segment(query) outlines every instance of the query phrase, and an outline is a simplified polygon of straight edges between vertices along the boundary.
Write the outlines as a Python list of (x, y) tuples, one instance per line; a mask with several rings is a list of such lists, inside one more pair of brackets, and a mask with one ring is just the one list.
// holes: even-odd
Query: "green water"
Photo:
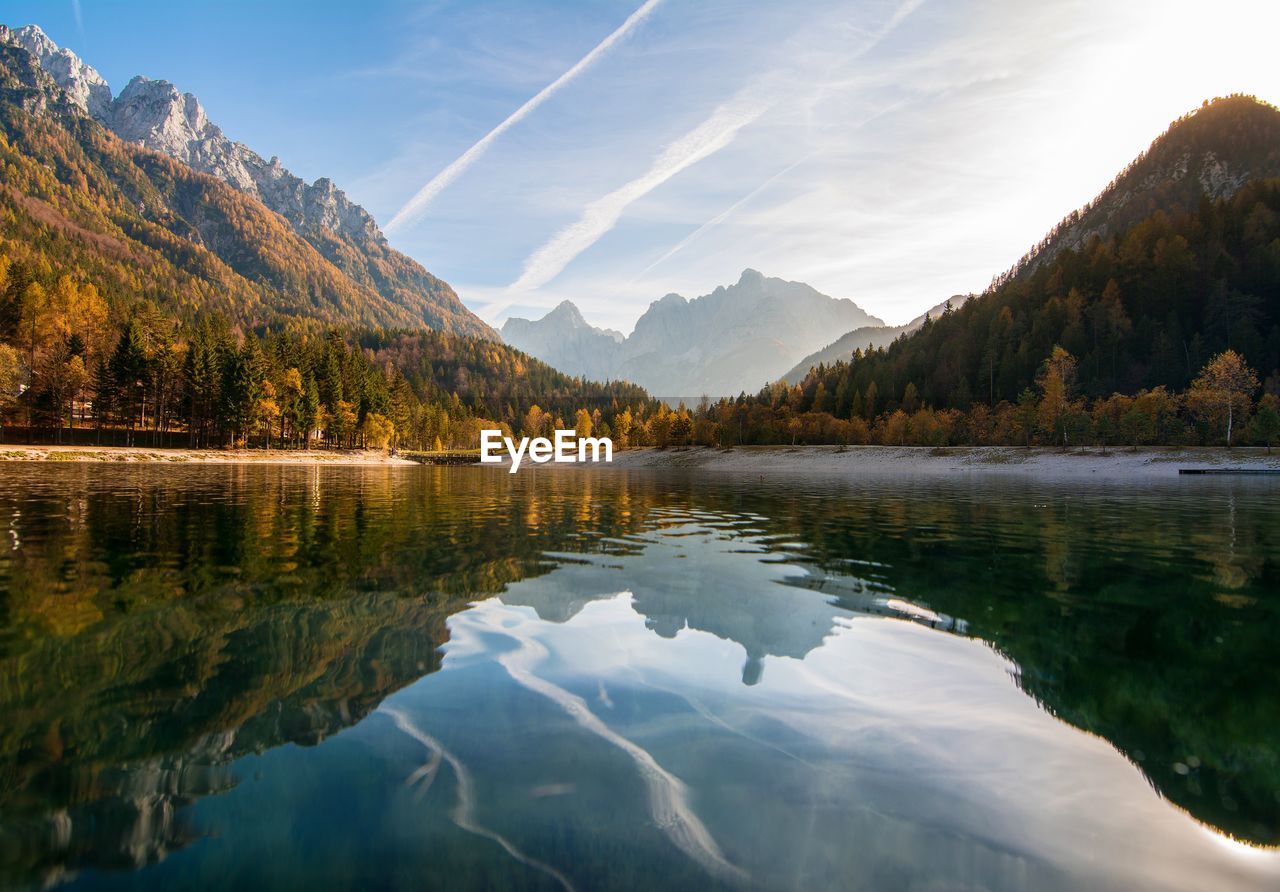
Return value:
[(678, 477), (660, 473), (533, 471), (516, 475), (476, 468), (290, 468), (3, 464), (0, 482), (0, 887), (211, 889), (1280, 889), (1280, 487), (1270, 480), (1179, 480), (1133, 487), (1052, 486), (1025, 479), (974, 477), (941, 484)]

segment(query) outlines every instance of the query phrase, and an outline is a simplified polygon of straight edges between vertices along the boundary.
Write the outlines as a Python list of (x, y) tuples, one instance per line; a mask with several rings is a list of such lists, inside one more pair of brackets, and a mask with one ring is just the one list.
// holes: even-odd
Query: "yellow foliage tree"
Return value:
[(395, 434), (395, 428), (390, 419), (380, 413), (369, 413), (364, 421), (363, 429), (366, 446), (370, 448), (384, 450), (388, 448)]
[(1187, 405), (1194, 414), (1213, 425), (1225, 424), (1227, 446), (1231, 446), (1235, 420), (1246, 418), (1252, 406), (1252, 396), (1259, 386), (1257, 375), (1244, 361), (1240, 355), (1229, 349), (1210, 360), (1193, 383), (1186, 397)]

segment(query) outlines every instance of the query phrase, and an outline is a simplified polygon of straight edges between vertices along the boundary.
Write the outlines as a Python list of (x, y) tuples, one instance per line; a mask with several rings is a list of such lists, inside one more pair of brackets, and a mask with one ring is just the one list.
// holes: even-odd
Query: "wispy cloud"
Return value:
[[(812, 151), (773, 174), (727, 208), (706, 221), (639, 272), (631, 281), (633, 283), (641, 280), (651, 271), (686, 248), (708, 231), (722, 224), (758, 196), (783, 177), (815, 155), (817, 151)], [(904, 100), (891, 104), (871, 114), (855, 126), (859, 127), (869, 123), (899, 108), (905, 104)]]
[(702, 123), (666, 148), (645, 173), (587, 205), (578, 220), (564, 228), (526, 259), (521, 276), (510, 286), (515, 290), (526, 290), (540, 287), (554, 278), (574, 259), (615, 226), (627, 207), (679, 173), (730, 144), (741, 129), (759, 118), (772, 104), (775, 98), (767, 92), (751, 88), (743, 91), (719, 107)]
[(705, 232), (719, 225), (778, 180), (805, 161), (810, 156), (805, 156), (775, 173), (723, 211), (705, 222), (645, 268), (632, 279), (633, 282), (640, 280), (649, 272), (681, 251), (700, 237)]
[(85, 31), (82, 10), (80, 0), (72, 0), (71, 4), (74, 18), (77, 28), (79, 36), (82, 41), (85, 39)]
[(397, 211), (385, 228), (390, 232), (418, 218), (435, 197), (465, 172), (489, 147), (502, 134), (525, 118), (566, 85), (590, 67), (650, 15), (663, 0), (647, 0), (616, 29), (558, 78), (531, 98), (474, 144), (425, 185)]
[[(758, 78), (714, 110), (709, 118), (665, 149), (644, 174), (587, 205), (578, 220), (562, 229), (526, 259), (521, 275), (510, 287), (514, 292), (539, 288), (552, 280), (579, 255), (615, 227), (628, 207), (682, 171), (728, 146), (742, 129), (757, 120), (787, 94), (780, 71), (771, 76)], [(851, 54), (842, 54), (842, 61), (860, 57), (870, 51), (918, 7), (924, 0), (905, 0), (894, 9), (891, 16)]]

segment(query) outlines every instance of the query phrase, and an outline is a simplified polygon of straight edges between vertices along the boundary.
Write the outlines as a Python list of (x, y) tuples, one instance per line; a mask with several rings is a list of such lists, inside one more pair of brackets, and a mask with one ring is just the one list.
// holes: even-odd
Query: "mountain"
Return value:
[(38, 26), (30, 25), (14, 30), (0, 24), (0, 41), (12, 43), (22, 47), (32, 54), (40, 65), (68, 94), (73, 101), (93, 117), (100, 120), (109, 115), (112, 102), (112, 91), (105, 79), (94, 69), (85, 63), (73, 52), (58, 47)]
[(854, 362), (804, 378), (806, 394), (822, 384), (825, 393), (862, 394), (874, 382), (878, 410), (894, 410), (911, 384), (923, 402), (938, 408), (1016, 400), (1035, 385), (1041, 365), (1057, 345), (1076, 358), (1076, 392), (1090, 399), (1160, 387), (1182, 392), (1211, 357), (1229, 348), (1243, 356), (1272, 390), (1280, 390), (1280, 110), (1246, 95), (1212, 100), (1174, 123), (1091, 204), (1067, 218), (984, 294)]
[(569, 373), (632, 381), (659, 395), (721, 396), (756, 390), (789, 369), (797, 359), (821, 345), (831, 332), (884, 323), (846, 299), (833, 299), (804, 284), (768, 277), (748, 268), (736, 283), (692, 300), (671, 293), (650, 305), (628, 338), (588, 326), (572, 304), (562, 304), (541, 320), (509, 319), (502, 332), (507, 342)]
[(596, 328), (588, 324), (575, 304), (565, 300), (540, 320), (534, 321), (514, 317), (507, 319), (501, 331), (503, 340), (567, 373), (597, 380), (611, 380), (617, 350), (625, 338), (620, 332)]
[[(1202, 200), (1230, 198), (1247, 182), (1280, 174), (1280, 150), (1273, 122), (1268, 122), (1268, 107), (1247, 97), (1233, 97), (1205, 103), (1200, 110), (1175, 122), (1150, 148), (1121, 172), (1094, 201), (1068, 216), (994, 284), (1034, 271), (1066, 251), (1081, 250), (1094, 236), (1105, 240), (1160, 210), (1169, 213), (1197, 208)], [(783, 377), (788, 383), (797, 384), (814, 365), (849, 359), (856, 348), (886, 348), (901, 335), (919, 330), (925, 318), (921, 317), (904, 327), (852, 331), (827, 347), (805, 358)], [(929, 312), (933, 319), (940, 315), (945, 303)], [(960, 308), (952, 297), (952, 310)]]
[[(247, 193), (165, 155), (121, 139), (89, 115), (71, 93), (61, 89), (26, 49), (0, 41), (0, 353), (19, 374), (0, 390), (0, 424), (7, 435), (23, 426), (36, 438), (99, 437), (108, 442), (201, 445), (247, 442), (355, 444), (381, 443), (411, 449), (474, 447), (480, 425), (544, 426), (586, 411), (602, 430), (619, 422), (637, 438), (647, 436), (647, 415), (657, 408), (638, 387), (618, 382), (606, 385), (569, 377), (497, 340), (424, 327), (423, 303), (402, 304), (345, 274), (281, 216)], [(97, 434), (73, 428), (70, 407), (91, 398)]]
[(397, 308), (395, 324), (422, 325), (452, 333), (496, 339), (496, 333), (465, 307), (451, 288), (408, 257), (392, 249), (369, 213), (353, 202), (326, 177), (309, 184), (285, 169), (276, 157), (266, 160), (242, 144), (231, 140), (208, 117), (195, 95), (180, 92), (169, 82), (136, 77), (114, 99), (109, 84), (71, 51), (59, 47), (34, 24), (13, 30), (0, 26), (0, 40), (25, 49), (66, 93), (75, 106), (123, 140), (165, 155), (201, 173), (209, 174), (254, 199), (286, 220), (289, 228), (357, 287), (378, 293), (384, 303)]
[(926, 320), (937, 318), (947, 312), (956, 310), (973, 295), (954, 295), (904, 325), (898, 326), (870, 326), (859, 328), (847, 333), (832, 343), (804, 358), (781, 378), (789, 384), (799, 383), (812, 368), (820, 364), (828, 365), (838, 361), (849, 361), (855, 350), (877, 349), (887, 347), (901, 335), (911, 333), (923, 326)]
[(1167, 213), (1198, 208), (1201, 201), (1231, 198), (1245, 183), (1276, 176), (1280, 169), (1279, 121), (1273, 107), (1252, 97), (1238, 95), (1204, 102), (1200, 109), (1177, 120), (1141, 155), (1128, 165), (1091, 203), (1067, 216), (998, 282), (1054, 259), (1061, 251), (1081, 249), (1095, 235), (1105, 239), (1162, 209)]

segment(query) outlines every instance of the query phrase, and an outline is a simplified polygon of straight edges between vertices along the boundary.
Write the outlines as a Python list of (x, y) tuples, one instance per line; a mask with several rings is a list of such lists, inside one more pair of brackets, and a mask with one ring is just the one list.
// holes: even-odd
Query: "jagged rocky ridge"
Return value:
[(589, 326), (574, 305), (566, 301), (540, 320), (508, 319), (501, 332), (508, 343), (570, 374), (631, 381), (662, 397), (719, 397), (755, 391), (781, 376), (799, 359), (827, 341), (832, 332), (885, 324), (846, 299), (833, 299), (805, 284), (768, 277), (748, 268), (736, 283), (691, 300), (672, 293), (651, 304), (628, 337)]
[(539, 320), (533, 321), (515, 317), (507, 319), (500, 333), (505, 341), (538, 358), (554, 356), (554, 361), (543, 359), (555, 367), (590, 379), (605, 380), (614, 376), (616, 355), (625, 338), (621, 333), (613, 330), (596, 328), (587, 323), (580, 311), (571, 301), (565, 300)]
[(72, 52), (58, 46), (35, 24), (12, 30), (0, 24), (0, 40), (27, 50), (80, 110), (121, 138), (168, 156), (200, 172), (209, 174), (258, 200), (287, 221), (292, 229), (355, 283), (374, 290), (393, 303), (411, 309), (427, 326), (451, 333), (498, 339), (495, 331), (464, 307), (450, 286), (390, 246), (370, 214), (324, 177), (308, 184), (282, 166), (277, 156), (267, 160), (242, 144), (231, 140), (210, 120), (195, 95), (181, 92), (170, 82), (137, 76), (114, 99), (107, 80)]

